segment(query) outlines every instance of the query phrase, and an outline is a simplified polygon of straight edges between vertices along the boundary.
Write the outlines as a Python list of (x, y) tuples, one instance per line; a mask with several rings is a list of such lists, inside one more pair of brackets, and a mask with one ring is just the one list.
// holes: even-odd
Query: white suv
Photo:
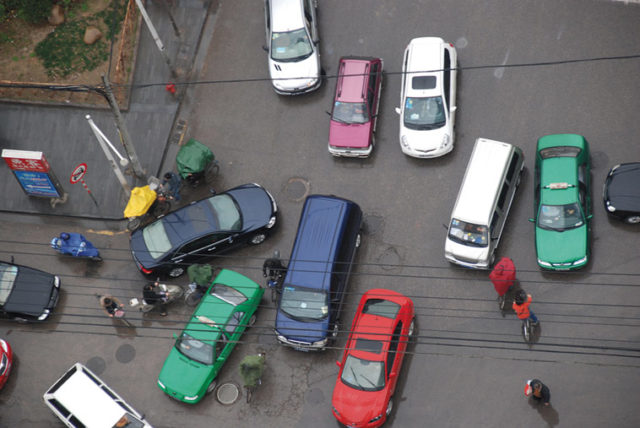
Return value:
[(321, 72), (316, 10), (317, 6), (317, 0), (265, 0), (266, 44), (263, 48), (269, 53), (268, 60), (270, 74), (275, 92), (282, 95), (296, 95), (310, 92), (318, 88), (321, 84)]
[(453, 45), (437, 37), (424, 37), (411, 40), (404, 53), (401, 95), (401, 106), (395, 109), (400, 116), (400, 143), (402, 151), (407, 155), (419, 158), (431, 158), (445, 155), (453, 149), (454, 141), (454, 129), (456, 105), (456, 78), (457, 54)]

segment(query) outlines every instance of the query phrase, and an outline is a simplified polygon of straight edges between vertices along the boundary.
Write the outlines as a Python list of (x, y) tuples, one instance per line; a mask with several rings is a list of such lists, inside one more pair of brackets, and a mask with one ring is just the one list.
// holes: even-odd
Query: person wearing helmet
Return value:
[(529, 307), (532, 301), (532, 297), (523, 290), (519, 290), (516, 294), (514, 303), (512, 305), (513, 310), (515, 311), (519, 319), (524, 320), (528, 318), (535, 324), (538, 324), (538, 319), (535, 314), (531, 311)]
[(545, 407), (550, 405), (550, 392), (549, 388), (545, 385), (538, 379), (531, 379), (533, 380), (528, 380), (525, 386), (525, 396), (530, 397), (535, 400), (539, 403), (543, 403)]

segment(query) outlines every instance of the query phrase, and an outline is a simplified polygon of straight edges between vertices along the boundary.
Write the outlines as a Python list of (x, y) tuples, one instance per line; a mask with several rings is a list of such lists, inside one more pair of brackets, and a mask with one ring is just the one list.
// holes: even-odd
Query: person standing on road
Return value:
[(545, 385), (538, 379), (533, 379), (527, 381), (525, 388), (525, 394), (527, 397), (531, 397), (539, 403), (543, 403), (544, 406), (550, 406), (550, 392), (549, 388)]
[(159, 308), (161, 316), (166, 316), (167, 314), (166, 306), (167, 296), (165, 292), (160, 289), (158, 282), (156, 282), (153, 284), (150, 283), (144, 286), (143, 291), (143, 298), (146, 303), (153, 305)]
[(179, 176), (175, 173), (171, 171), (164, 173), (164, 178), (162, 182), (162, 187), (164, 188), (169, 187), (169, 192), (171, 196), (176, 202), (180, 201), (181, 180)]
[(517, 315), (520, 320), (525, 320), (528, 318), (535, 324), (537, 325), (539, 321), (535, 314), (529, 308), (532, 301), (532, 296), (528, 294), (523, 290), (518, 290), (517, 294), (516, 294), (514, 303), (512, 305), (513, 310), (515, 311)]

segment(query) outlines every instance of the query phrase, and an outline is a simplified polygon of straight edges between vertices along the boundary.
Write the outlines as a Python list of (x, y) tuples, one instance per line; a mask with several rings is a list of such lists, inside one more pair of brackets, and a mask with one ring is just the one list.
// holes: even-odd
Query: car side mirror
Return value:
[(395, 111), (397, 114), (401, 114), (401, 110), (398, 106), (397, 108), (396, 106)]
[(313, 40), (313, 42), (315, 45), (319, 44), (320, 40), (321, 39), (317, 38)]
[(331, 112), (327, 111), (326, 110), (326, 114), (330, 116), (331, 116)]
[(529, 218), (528, 221), (533, 222), (535, 222), (535, 219), (531, 218)]
[(455, 112), (457, 110), (457, 106), (453, 106), (451, 109), (451, 112)]
[(587, 216), (587, 220), (591, 220), (593, 217), (593, 215), (591, 214)]
[(179, 336), (175, 333), (172, 334), (172, 335), (174, 339), (177, 339), (178, 337)]
[(11, 264), (14, 264), (14, 257), (12, 254), (11, 259)]
[(268, 47), (265, 45), (263, 45), (262, 48), (264, 51), (268, 52)]
[(445, 230), (448, 230), (448, 226), (447, 225), (443, 223), (442, 225), (444, 229), (445, 227)]
[(342, 366), (341, 361), (336, 361), (336, 365), (341, 368)]

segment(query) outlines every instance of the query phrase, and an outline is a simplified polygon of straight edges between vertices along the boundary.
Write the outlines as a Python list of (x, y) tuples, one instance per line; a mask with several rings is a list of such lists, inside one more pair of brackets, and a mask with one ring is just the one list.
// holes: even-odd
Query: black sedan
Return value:
[(258, 184), (246, 184), (208, 198), (193, 202), (189, 205), (179, 209), (132, 233), (130, 244), (133, 257), (141, 272), (149, 276), (167, 275), (171, 277), (177, 277), (183, 274), (188, 265), (244, 244), (256, 245), (263, 242), (276, 224), (277, 204), (271, 194)]
[(0, 316), (21, 321), (42, 321), (47, 319), (57, 304), (59, 298), (60, 280), (57, 276), (32, 268), (11, 263), (0, 261)]
[(608, 174), (604, 184), (603, 197), (605, 208), (610, 215), (624, 221), (629, 224), (640, 224), (640, 162), (618, 164), (613, 167)]

